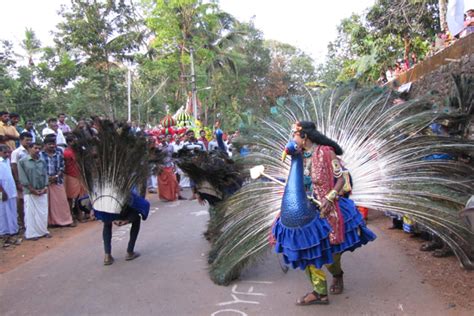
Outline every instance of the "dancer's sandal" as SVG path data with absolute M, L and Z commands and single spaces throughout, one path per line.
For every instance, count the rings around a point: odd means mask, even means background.
M 343 290 L 344 290 L 343 275 L 344 274 L 341 274 L 337 276 L 333 276 L 333 280 L 331 285 L 330 288 L 330 293 L 334 295 L 342 294 Z
M 329 299 L 327 295 L 321 295 L 314 291 L 309 293 L 308 293 L 304 296 L 300 298 L 296 301 L 296 305 L 302 306 L 311 305 L 328 305 L 329 303 Z M 312 296 L 313 298 L 310 297 Z

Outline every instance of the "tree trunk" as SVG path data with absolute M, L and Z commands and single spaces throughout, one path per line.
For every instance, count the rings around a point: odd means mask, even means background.
M 438 4 L 439 8 L 440 30 L 444 32 L 447 28 L 446 16 L 447 10 L 447 1 L 445 0 L 439 0 Z
M 108 110 L 110 118 L 111 118 L 113 122 L 115 120 L 115 116 L 114 109 L 112 102 L 112 97 L 110 79 L 110 66 L 107 60 L 106 64 L 105 75 L 105 89 L 106 109 Z
M 109 112 L 110 119 L 115 122 L 115 114 L 114 107 L 112 103 L 112 96 L 110 80 L 110 72 L 109 53 L 106 48 L 103 49 L 105 64 L 105 94 L 104 92 L 105 99 L 106 105 L 105 103 L 105 108 L 106 112 Z M 103 37 L 103 43 L 107 43 L 107 39 Z
M 180 48 L 180 59 L 179 63 L 180 71 L 179 86 L 177 92 L 176 90 L 175 98 L 175 102 L 178 104 L 180 100 L 181 96 L 183 96 L 187 95 L 186 90 L 187 92 L 187 77 L 185 64 L 184 60 L 186 52 L 185 51 L 185 45 L 183 42 Z
M 409 59 L 410 55 L 411 42 L 411 38 L 409 36 L 405 36 L 404 39 L 404 60 L 405 64 Z

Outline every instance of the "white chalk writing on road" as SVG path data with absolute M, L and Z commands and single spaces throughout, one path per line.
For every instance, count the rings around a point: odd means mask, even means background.
M 217 306 L 225 306 L 237 304 L 247 304 L 258 305 L 261 303 L 257 300 L 257 297 L 267 296 L 263 293 L 257 292 L 254 291 L 254 286 L 252 285 L 248 287 L 245 291 L 239 288 L 239 285 L 235 284 L 232 287 L 231 294 L 232 300 L 218 303 Z M 234 314 L 238 315 L 247 316 L 246 312 L 236 309 L 221 309 L 211 314 L 211 316 L 222 314 Z M 260 285 L 267 284 L 271 284 L 274 282 L 264 281 L 243 281 L 242 283 L 251 283 Z M 249 296 L 253 298 L 245 298 L 245 296 Z M 238 295 L 242 297 L 240 299 Z M 243 295 L 245 299 L 242 298 Z M 240 287 L 242 287 L 241 283 Z
M 206 210 L 200 210 L 202 211 L 198 211 L 192 212 L 190 213 L 196 216 L 200 216 L 207 215 L 208 213 L 208 211 Z
M 118 229 L 113 230 L 112 238 L 112 242 L 117 242 L 122 240 L 129 232 L 131 228 L 131 224 L 129 224 L 122 226 L 118 227 Z M 155 208 L 151 210 L 148 216 L 148 218 L 150 218 L 152 214 L 153 214 L 160 208 L 155 207 Z

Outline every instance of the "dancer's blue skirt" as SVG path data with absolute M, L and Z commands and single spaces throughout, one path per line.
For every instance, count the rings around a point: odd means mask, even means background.
M 328 236 L 331 231 L 331 227 L 327 221 L 316 215 L 314 219 L 309 223 L 300 227 L 289 227 L 284 225 L 279 217 L 274 226 L 272 233 L 276 240 L 275 249 L 276 253 L 282 253 L 285 263 L 293 268 L 305 269 L 309 265 L 314 265 L 319 268 L 326 264 L 333 263 L 332 251 Z
M 309 265 L 313 265 L 320 268 L 326 264 L 333 264 L 333 254 L 342 253 L 346 251 L 352 251 L 371 241 L 376 239 L 376 235 L 369 229 L 368 229 L 362 216 L 357 209 L 353 201 L 347 198 L 341 198 L 338 201 L 340 209 L 344 219 L 345 233 L 345 238 L 343 243 L 336 245 L 330 245 L 329 238 L 329 234 L 332 229 L 330 225 L 326 219 L 321 219 L 318 214 L 310 223 L 300 227 L 288 227 L 282 224 L 280 219 L 277 220 L 272 231 L 276 241 L 274 250 L 278 253 L 282 253 L 285 263 L 293 268 L 305 269 Z
M 131 192 L 131 197 L 127 204 L 126 209 L 127 209 L 124 213 L 123 211 L 119 214 L 109 213 L 97 210 L 94 210 L 94 214 L 97 219 L 106 222 L 117 220 L 124 220 L 129 219 L 129 214 L 137 213 L 141 216 L 143 220 L 146 220 L 149 214 L 150 207 L 150 203 L 145 199 L 140 196 L 134 192 Z

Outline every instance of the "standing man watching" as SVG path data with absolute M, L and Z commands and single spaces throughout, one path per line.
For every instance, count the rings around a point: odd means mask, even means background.
M 161 138 L 161 150 L 165 155 L 163 162 L 158 175 L 158 195 L 160 200 L 169 202 L 177 200 L 180 196 L 179 185 L 174 172 L 174 163 L 172 158 L 173 152 L 173 145 L 169 142 L 171 142 L 171 135 L 167 135 L 166 138 Z
M 24 205 L 23 188 L 20 181 L 19 177 L 18 168 L 18 162 L 22 159 L 28 156 L 28 149 L 32 141 L 31 133 L 25 132 L 20 133 L 20 146 L 12 152 L 11 157 L 11 165 L 14 179 L 16 184 L 17 194 L 18 221 L 18 223 L 20 226 L 20 230 L 24 230 L 25 226 L 24 217 Z
M 48 178 L 48 204 L 49 208 L 48 223 L 50 225 L 65 226 L 76 226 L 72 218 L 63 182 L 63 176 L 65 165 L 62 151 L 56 147 L 56 138 L 52 135 L 48 135 L 44 141 L 44 149 L 40 154 L 40 158 L 46 163 L 46 167 Z
M 184 148 L 185 148 L 188 150 L 195 150 L 195 149 L 199 150 L 206 151 L 206 148 L 203 142 L 195 138 L 195 134 L 193 130 L 189 130 L 186 133 L 186 137 L 188 139 L 184 142 L 183 147 Z
M 58 127 L 62 132 L 64 134 L 72 132 L 72 131 L 69 125 L 65 123 L 66 116 L 64 113 L 60 113 L 58 116 Z
M 21 132 L 26 132 L 30 133 L 32 139 L 32 143 L 34 143 L 36 142 L 36 138 L 38 134 L 34 127 L 34 124 L 32 120 L 27 120 L 25 123 L 25 129 Z M 28 149 L 28 147 L 24 147 L 27 149 Z
M 58 122 L 56 118 L 51 118 L 49 119 L 48 120 L 48 126 L 42 130 L 42 136 L 45 137 L 48 135 L 53 134 L 56 136 L 56 145 L 66 147 L 66 140 L 60 128 L 59 130 Z
M 0 143 L 8 145 L 12 151 L 16 149 L 16 146 L 15 141 L 19 138 L 19 134 L 14 126 L 9 125 L 9 113 L 6 111 L 1 111 L 0 114 Z
M 32 143 L 29 148 L 29 155 L 18 162 L 18 170 L 20 182 L 23 187 L 25 204 L 24 206 L 25 212 L 25 227 L 26 225 L 25 236 L 26 239 L 36 240 L 41 237 L 51 238 L 47 229 L 48 221 L 48 202 L 47 193 L 48 177 L 46 171 L 46 163 L 40 159 L 41 143 Z
M 13 236 L 19 233 L 19 228 L 17 220 L 18 216 L 17 211 L 17 200 L 16 202 L 17 193 L 14 180 L 11 171 L 9 159 L 10 149 L 7 145 L 1 144 L 0 147 L 0 196 L 1 194 L 0 203 L 0 236 L 6 236 L 4 247 L 7 247 L 17 242 Z
M 18 124 L 20 120 L 20 118 L 19 114 L 15 113 L 11 113 L 9 114 L 10 120 L 10 125 L 14 127 L 18 133 L 19 135 L 23 129 Z M 19 139 L 18 137 L 15 141 L 15 146 L 17 149 L 20 144 Z
M 200 133 L 200 138 L 197 140 L 200 141 L 204 144 L 205 150 L 208 150 L 208 144 L 209 142 L 206 137 L 206 133 L 205 130 L 201 130 Z

